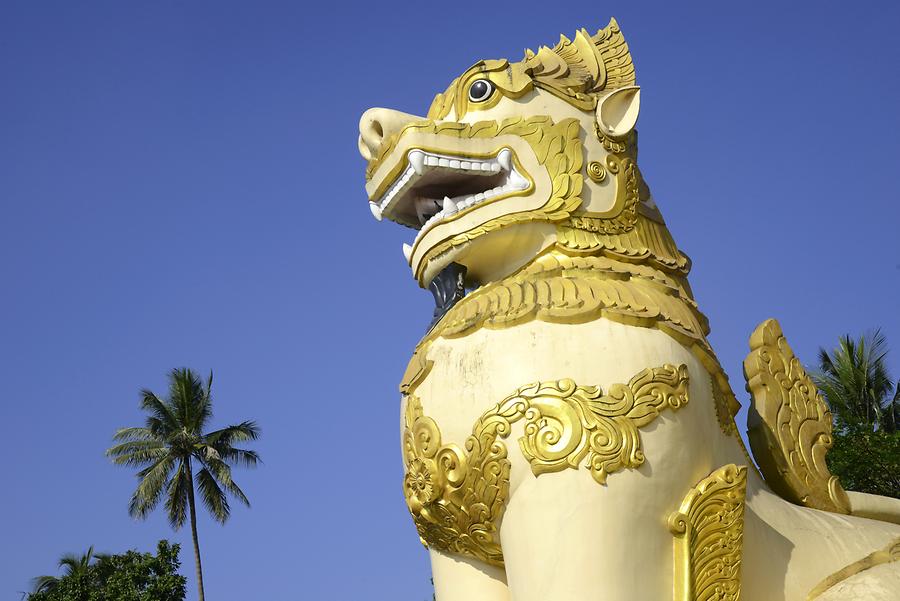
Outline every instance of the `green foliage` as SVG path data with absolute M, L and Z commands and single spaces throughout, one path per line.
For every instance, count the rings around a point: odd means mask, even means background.
M 873 431 L 869 428 L 848 428 L 834 435 L 834 445 L 827 455 L 827 462 L 833 474 L 837 475 L 845 489 L 892 497 L 900 499 L 900 432 L 889 432 L 882 430 Z
M 64 556 L 60 561 L 60 566 L 64 568 L 64 574 L 60 578 L 43 576 L 34 580 L 35 590 L 27 596 L 27 601 L 182 601 L 185 596 L 186 578 L 178 573 L 179 562 L 179 545 L 163 540 L 158 543 L 157 554 L 130 551 L 117 555 L 95 555 L 92 548 L 82 557 Z M 68 559 L 77 559 L 73 564 Z M 91 563 L 92 558 L 98 561 Z
M 71 584 L 87 582 L 92 560 L 102 557 L 94 553 L 93 546 L 88 548 L 87 552 L 79 556 L 72 554 L 66 554 L 61 557 L 57 566 L 64 570 L 63 578 L 68 578 L 68 582 Z M 54 590 L 60 586 L 61 578 L 55 576 L 46 575 L 35 578 L 32 582 L 34 593 L 49 592 Z
M 208 433 L 202 433 L 212 415 L 211 373 L 205 385 L 191 369 L 183 368 L 171 371 L 168 397 L 164 401 L 148 389 L 141 392 L 141 407 L 148 415 L 145 427 L 123 428 L 115 433 L 114 440 L 120 442 L 106 451 L 115 464 L 143 468 L 138 472 L 139 484 L 131 499 L 129 510 L 134 517 L 145 518 L 164 497 L 168 518 L 175 529 L 185 524 L 192 495 L 193 462 L 201 468 L 195 477 L 201 500 L 216 520 L 224 523 L 231 513 L 226 491 L 249 507 L 249 500 L 232 478 L 230 463 L 253 467 L 258 463 L 259 456 L 253 451 L 236 448 L 234 444 L 258 439 L 260 431 L 255 422 L 247 421 Z
M 820 371 L 813 376 L 816 384 L 825 397 L 833 414 L 836 427 L 841 430 L 863 427 L 891 432 L 896 431 L 900 421 L 900 383 L 895 387 L 890 377 L 886 362 L 888 349 L 885 337 L 877 330 L 873 333 L 862 335 L 857 342 L 846 335 L 840 338 L 838 347 L 829 353 L 825 348 L 819 350 L 819 363 Z
M 224 523 L 231 513 L 228 494 L 249 507 L 249 500 L 232 478 L 231 465 L 235 464 L 251 467 L 258 465 L 259 457 L 255 451 L 238 448 L 234 444 L 256 440 L 261 432 L 255 421 L 247 421 L 221 429 L 204 433 L 212 414 L 212 372 L 205 383 L 191 369 L 181 368 L 170 371 L 168 396 L 163 400 L 150 390 L 141 391 L 141 408 L 148 414 L 144 427 L 122 428 L 112 438 L 118 443 L 105 452 L 115 464 L 138 468 L 139 483 L 131 498 L 129 511 L 133 517 L 144 518 L 163 500 L 168 518 L 173 528 L 178 529 L 190 518 L 200 601 L 204 600 L 202 571 L 196 526 L 195 485 L 201 501 L 217 521 Z
M 877 330 L 855 340 L 846 335 L 839 338 L 839 345 L 830 352 L 824 349 L 819 350 L 819 372 L 813 374 L 813 379 L 829 405 L 834 421 L 834 445 L 826 458 L 832 473 L 839 476 L 845 489 L 900 498 L 900 383 L 893 384 L 886 363 L 888 349 L 885 337 Z

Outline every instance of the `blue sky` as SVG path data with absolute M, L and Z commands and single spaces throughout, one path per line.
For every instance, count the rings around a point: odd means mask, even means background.
M 199 527 L 209 599 L 430 599 L 427 562 L 401 498 L 397 382 L 431 312 L 430 294 L 416 288 L 401 256 L 402 228 L 372 220 L 363 191 L 363 163 L 356 152 L 357 118 L 370 105 L 421 113 L 453 77 L 479 58 L 520 58 L 523 51 L 617 17 L 631 46 L 642 91 L 641 166 L 679 244 L 695 260 L 691 284 L 713 327 L 711 339 L 742 403 L 746 400 L 740 366 L 751 330 L 766 317 L 777 317 L 804 362 L 841 334 L 881 326 L 896 350 L 890 362 L 900 376 L 900 240 L 900 134 L 900 46 L 895 29 L 900 13 L 893 3 L 545 3 L 487 4 L 464 10 L 459 3 L 244 3 L 210 2 L 100 3 L 4 2 L 0 8 L 0 272 L 0 409 L 5 447 L 0 596 L 12 599 L 36 574 L 52 573 L 58 555 L 95 545 L 99 550 L 152 549 L 159 537 L 181 542 L 189 599 L 196 599 L 189 534 L 170 530 L 161 512 L 141 523 L 126 514 L 135 476 L 102 456 L 116 427 L 139 424 L 138 389 L 164 390 L 166 372 L 177 365 L 215 371 L 216 426 L 253 417 L 263 428 L 261 469 L 236 474 L 254 507 L 238 508 L 224 528 L 202 515 Z

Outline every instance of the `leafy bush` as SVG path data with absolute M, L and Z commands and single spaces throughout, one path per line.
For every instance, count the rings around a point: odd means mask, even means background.
M 178 557 L 180 546 L 164 540 L 158 543 L 156 555 L 131 551 L 116 555 L 93 555 L 92 551 L 70 565 L 68 560 L 73 556 L 64 556 L 60 563 L 68 568 L 66 574 L 59 578 L 46 576 L 35 579 L 35 591 L 27 596 L 27 601 L 183 601 L 185 594 L 186 578 L 178 573 L 180 562 Z M 89 563 L 92 558 L 98 559 L 94 564 Z

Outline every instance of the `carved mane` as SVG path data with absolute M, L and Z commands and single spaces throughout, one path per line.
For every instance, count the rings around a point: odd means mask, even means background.
M 545 46 L 540 47 L 536 53 L 527 49 L 523 62 L 526 72 L 531 76 L 534 84 L 585 110 L 591 110 L 595 108 L 599 94 L 635 84 L 635 71 L 628 46 L 614 17 L 607 26 L 592 36 L 584 29 L 578 30 L 573 41 L 561 35 L 560 40 L 552 49 Z

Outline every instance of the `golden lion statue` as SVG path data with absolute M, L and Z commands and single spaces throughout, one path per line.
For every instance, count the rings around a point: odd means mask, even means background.
M 405 498 L 422 541 L 430 551 L 436 596 L 441 601 L 845 600 L 896 601 L 900 596 L 900 501 L 845 491 L 824 462 L 831 443 L 831 414 L 773 319 L 754 331 L 744 366 L 752 402 L 749 433 L 759 472 L 744 447 L 733 417 L 739 406 L 707 338 L 710 329 L 687 284 L 690 261 L 676 246 L 638 167 L 636 125 L 641 97 L 628 47 L 615 20 L 593 35 L 584 30 L 516 61 L 484 60 L 473 65 L 436 96 L 425 118 L 376 107 L 362 115 L 359 148 L 368 163 L 366 188 L 372 213 L 416 230 L 402 249 L 417 281 L 436 295 L 435 321 L 415 351 L 401 385 Z

